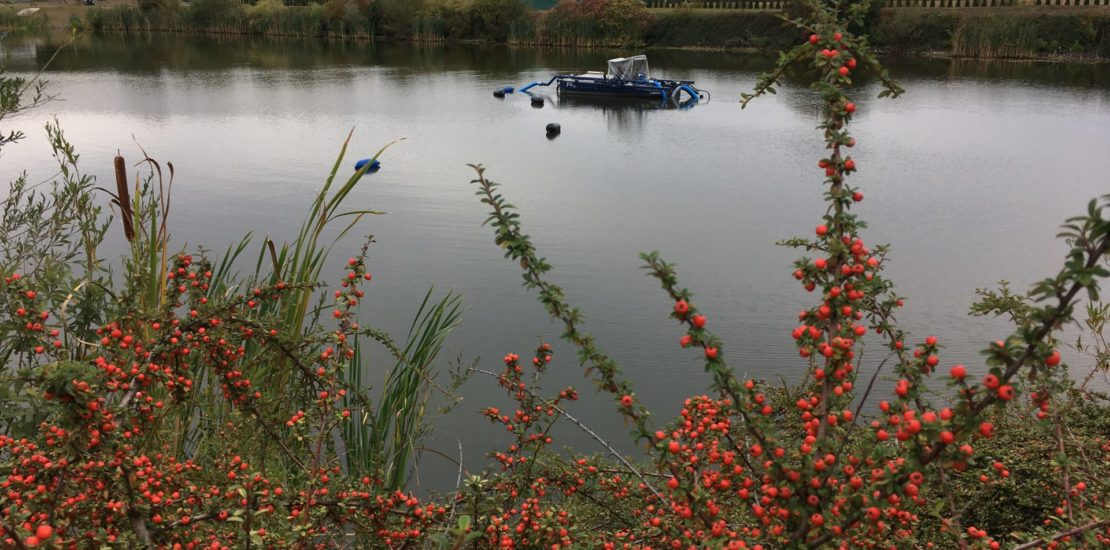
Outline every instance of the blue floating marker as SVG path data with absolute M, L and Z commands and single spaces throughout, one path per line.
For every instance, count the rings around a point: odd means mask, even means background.
M 509 94 L 514 93 L 514 88 L 512 87 L 504 87 L 502 90 L 503 93 Z
M 368 163 L 372 163 L 365 173 L 373 173 L 379 171 L 381 166 L 378 160 L 367 159 L 363 159 L 356 162 L 355 167 L 355 171 L 361 170 Z

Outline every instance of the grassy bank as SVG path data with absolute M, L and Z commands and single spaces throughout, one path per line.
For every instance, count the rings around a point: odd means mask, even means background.
M 775 11 L 697 10 L 683 9 L 647 10 L 636 0 L 564 0 L 548 11 L 535 12 L 519 0 L 419 0 L 407 3 L 336 0 L 299 6 L 286 5 L 280 0 L 261 0 L 254 5 L 242 5 L 231 0 L 196 0 L 188 5 L 148 0 L 142 5 L 121 5 L 103 8 L 46 7 L 35 17 L 16 17 L 13 10 L 0 10 L 0 25 L 6 29 L 27 30 L 76 26 L 98 32 L 187 32 L 367 39 L 374 37 L 432 42 L 471 40 L 541 46 L 595 46 L 778 50 L 789 48 L 799 40 L 798 32 L 785 27 Z M 876 10 L 861 30 L 869 34 L 875 46 L 885 51 L 909 53 L 927 52 L 962 57 L 985 58 L 1030 58 L 1053 57 L 1110 59 L 1110 10 L 1095 8 L 1009 7 L 977 10 L 946 10 L 907 8 Z
M 1004 8 L 985 11 L 941 11 L 925 9 L 886 9 L 875 17 L 868 30 L 875 46 L 887 51 L 909 53 L 924 52 L 941 53 L 957 57 L 1006 58 L 1031 58 L 1051 56 L 1085 57 L 1110 59 L 1110 10 L 1057 10 L 1049 8 Z M 658 14 L 644 37 L 646 45 L 657 47 L 751 48 L 765 50 L 787 49 L 800 39 L 796 32 L 785 27 L 774 12 L 703 12 L 699 10 L 672 10 Z
M 886 10 L 871 33 L 875 45 L 890 51 L 920 51 L 941 52 L 958 57 L 1009 58 L 1029 58 L 1050 56 L 1110 58 L 1110 11 L 1088 10 L 1074 12 L 1050 9 L 1025 9 L 1019 8 L 966 13 L 919 10 Z
M 10 32 L 23 33 L 40 33 L 59 26 L 60 25 L 55 18 L 49 18 L 46 13 L 40 12 L 30 16 L 21 16 L 17 15 L 21 8 L 6 6 L 0 6 L 0 29 Z
M 317 4 L 310 6 L 286 6 L 275 0 L 263 0 L 255 5 L 242 6 L 227 0 L 198 0 L 186 8 L 176 6 L 146 10 L 133 6 L 120 6 L 103 9 L 88 9 L 80 22 L 83 28 L 96 32 L 191 32 L 341 38 L 373 38 L 375 27 L 372 20 L 352 15 L 339 3 Z

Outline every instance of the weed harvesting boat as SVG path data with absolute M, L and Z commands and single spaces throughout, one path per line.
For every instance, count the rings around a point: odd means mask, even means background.
M 555 84 L 559 94 L 565 94 L 620 97 L 682 102 L 709 101 L 709 92 L 697 89 L 694 81 L 682 80 L 659 79 L 648 76 L 649 72 L 648 62 L 645 55 L 637 55 L 625 58 L 616 58 L 608 61 L 608 69 L 605 73 L 594 71 L 578 74 L 556 74 L 548 82 L 533 82 L 521 88 L 520 92 L 527 93 L 533 88 Z

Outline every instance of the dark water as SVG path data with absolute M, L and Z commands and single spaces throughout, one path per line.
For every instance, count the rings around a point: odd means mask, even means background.
M 171 225 L 176 242 L 219 250 L 248 231 L 280 240 L 293 237 L 313 191 L 319 187 L 349 129 L 355 128 L 350 163 L 396 138 L 407 138 L 383 157 L 384 168 L 353 192 L 351 206 L 389 211 L 364 223 L 359 233 L 377 236 L 371 259 L 374 279 L 365 318 L 402 335 L 426 289 L 457 290 L 466 297 L 465 321 L 445 351 L 497 371 L 500 357 L 511 350 L 526 355 L 541 338 L 553 342 L 559 333 L 480 224 L 487 210 L 474 197 L 467 163 L 483 162 L 524 216 L 525 228 L 556 268 L 551 276 L 588 318 L 588 328 L 636 382 L 639 394 L 663 419 L 677 412 L 682 398 L 703 390 L 708 382 L 693 352 L 678 349 L 679 328 L 665 318 L 671 304 L 641 269 L 636 252 L 657 249 L 675 263 L 723 340 L 731 366 L 754 377 L 797 379 L 802 368 L 789 336 L 797 310 L 813 301 L 789 276 L 796 253 L 773 245 L 778 239 L 810 233 L 822 214 L 815 96 L 796 84 L 741 111 L 735 101 L 771 63 L 768 57 L 720 53 L 650 52 L 655 74 L 695 80 L 714 100 L 686 111 L 552 101 L 539 110 L 518 94 L 499 102 L 489 94 L 496 86 L 521 85 L 563 70 L 602 70 L 605 59 L 632 52 L 533 51 L 493 47 L 427 47 L 258 40 L 90 37 L 61 53 L 47 75 L 60 100 L 17 122 L 31 137 L 0 157 L 0 179 L 9 180 L 25 169 L 38 181 L 54 173 L 41 126 L 48 114 L 56 114 L 89 172 L 111 183 L 111 157 L 119 150 L 135 161 L 139 147 L 178 168 Z M 1110 66 L 891 59 L 890 70 L 910 92 L 898 100 L 875 100 L 876 86 L 861 83 L 856 117 L 858 178 L 867 196 L 858 211 L 872 223 L 868 235 L 895 248 L 890 273 L 909 300 L 901 320 L 920 337 L 935 333 L 947 347 L 941 360 L 979 366 L 977 349 L 1008 332 L 1002 322 L 965 316 L 974 291 L 1004 278 L 1023 286 L 1056 270 L 1064 248 L 1052 235 L 1063 218 L 1082 212 L 1088 200 L 1110 190 Z M 491 379 L 474 379 L 464 387 L 462 407 L 441 421 L 429 445 L 454 456 L 461 439 L 469 468 L 478 468 L 482 454 L 505 437 L 475 413 L 481 406 L 506 403 Z M 619 445 L 627 441 L 606 400 L 594 396 L 567 346 L 558 345 L 549 388 L 573 384 L 587 391 L 573 411 Z M 20 73 L 42 64 L 55 50 L 49 42 L 3 41 L 11 69 Z M 420 474 L 424 484 L 454 483 L 455 466 L 429 454 Z M 568 427 L 562 440 L 591 452 L 599 449 Z M 550 142 L 543 134 L 547 122 L 561 122 L 564 134 Z M 353 237 L 337 246 L 337 264 L 359 244 Z

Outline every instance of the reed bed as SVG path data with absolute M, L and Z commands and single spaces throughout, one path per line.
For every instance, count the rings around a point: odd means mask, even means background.
M 780 50 L 789 48 L 798 38 L 774 11 L 705 11 L 682 9 L 651 13 L 638 3 L 638 8 L 626 6 L 626 0 L 605 0 L 608 4 L 578 0 L 563 0 L 552 9 L 544 12 L 528 11 L 520 0 L 415 0 L 400 10 L 387 11 L 388 1 L 367 8 L 357 0 L 330 0 L 323 4 L 288 6 L 280 0 L 262 0 L 254 5 L 242 5 L 232 0 L 196 0 L 191 6 L 142 10 L 136 6 L 87 10 L 83 25 L 95 31 L 210 33 L 361 39 L 381 37 L 434 43 L 473 40 L 532 46 L 580 47 L 694 47 L 732 49 Z M 869 19 L 865 31 L 879 49 L 897 52 L 931 52 L 973 58 L 1110 57 L 1110 13 L 1093 10 L 1070 12 L 1033 10 L 1013 11 L 947 11 L 886 9 Z M 0 25 L 34 25 L 34 21 L 15 21 L 9 10 L 0 10 Z

